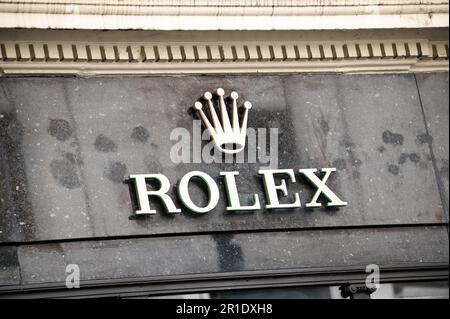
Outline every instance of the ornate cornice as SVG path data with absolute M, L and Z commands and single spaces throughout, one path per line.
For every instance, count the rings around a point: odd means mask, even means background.
M 297 32 L 250 34 L 216 32 L 193 36 L 185 33 L 151 34 L 147 32 L 119 32 L 109 36 L 91 31 L 83 41 L 83 33 L 73 33 L 48 31 L 26 37 L 18 33 L 0 33 L 0 70 L 5 74 L 74 74 L 85 75 L 108 74 L 162 74 L 185 73 L 247 73 L 270 72 L 403 72 L 448 71 L 448 41 L 443 36 L 439 37 L 430 37 L 425 34 L 393 34 L 390 39 L 377 34 L 353 36 L 349 33 L 303 34 Z
M 0 0 L 0 28 L 102 29 L 116 30 L 123 29 L 162 30 L 330 30 L 334 29 L 415 28 L 448 27 L 449 1 L 445 0 L 351 0 L 346 1 L 332 0 L 216 0 L 173 0 L 169 1 L 155 0 L 61 0 L 57 1 L 43 0 Z

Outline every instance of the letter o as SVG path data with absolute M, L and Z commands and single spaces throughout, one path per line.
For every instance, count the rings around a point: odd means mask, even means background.
M 178 195 L 183 204 L 194 213 L 203 214 L 209 212 L 217 206 L 219 199 L 219 190 L 217 185 L 215 181 L 207 174 L 200 171 L 193 171 L 184 175 L 178 184 Z M 190 181 L 192 177 L 197 177 L 201 179 L 206 185 L 208 189 L 209 203 L 204 207 L 200 207 L 193 203 L 189 194 L 188 190 L 188 186 Z

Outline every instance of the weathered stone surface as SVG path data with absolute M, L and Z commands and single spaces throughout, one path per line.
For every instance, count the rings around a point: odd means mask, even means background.
M 417 135 L 417 144 L 426 144 L 432 147 L 437 180 L 439 186 L 444 207 L 446 211 L 448 222 L 449 192 L 449 94 L 448 90 L 449 86 L 449 78 L 448 73 L 444 73 L 435 75 L 429 74 L 417 74 L 416 77 L 423 106 L 428 131 Z
M 14 246 L 9 247 L 7 246 L 0 246 L 0 286 L 17 285 L 21 283 L 21 280 L 19 262 L 17 252 L 17 248 Z
M 151 276 L 256 270 L 347 266 L 375 264 L 382 266 L 421 264 L 425 265 L 448 262 L 448 235 L 445 227 L 395 227 L 385 229 L 325 230 L 250 233 L 185 236 L 173 236 L 165 238 L 147 238 L 123 240 L 93 241 L 76 242 L 56 244 L 26 245 L 20 247 L 18 252 L 24 284 L 59 282 L 64 285 L 66 276 L 65 271 L 67 264 L 78 264 L 82 280 L 133 278 Z
M 340 168 L 335 186 L 347 201 L 351 204 L 344 210 L 349 222 L 358 220 L 357 224 L 412 223 L 429 221 L 444 222 L 444 217 L 435 178 L 428 145 L 416 143 L 417 135 L 424 130 L 423 117 L 418 94 L 413 75 L 391 75 L 377 76 L 367 75 L 365 76 L 342 76 L 337 79 L 333 76 L 312 77 L 304 76 L 285 79 L 286 92 L 289 109 L 295 122 L 297 152 L 303 165 L 314 167 L 335 166 Z M 296 156 L 292 156 L 291 166 L 296 162 Z
M 428 144 L 418 142 L 418 136 L 426 132 L 414 75 L 296 75 L 284 76 L 262 75 L 258 76 L 196 76 L 93 78 L 2 78 L 0 96 L 0 241 L 21 241 L 92 237 L 236 230 L 307 228 L 331 226 L 437 223 L 446 223 Z M 278 128 L 278 168 L 337 167 L 338 172 L 327 182 L 349 205 L 339 209 L 308 209 L 304 207 L 315 191 L 297 173 L 297 184 L 289 186 L 289 192 L 299 191 L 303 207 L 287 211 L 226 212 L 223 182 L 219 175 L 220 170 L 238 170 L 240 175 L 237 181 L 244 205 L 256 191 L 264 199 L 262 182 L 256 171 L 267 163 L 239 164 L 172 163 L 169 152 L 175 141 L 170 140 L 171 131 L 178 127 L 192 131 L 193 117 L 188 108 L 207 90 L 211 91 L 222 86 L 228 94 L 233 90 L 238 91 L 240 105 L 246 100 L 252 102 L 248 126 L 252 128 Z M 163 173 L 175 184 L 187 171 L 202 170 L 211 175 L 219 184 L 221 199 L 215 210 L 202 216 L 195 216 L 185 210 L 181 215 L 169 216 L 163 212 L 151 217 L 135 217 L 133 191 L 126 179 L 127 174 L 146 173 Z M 192 184 L 192 197 L 200 203 L 205 202 L 205 193 Z M 448 111 L 439 106 L 435 112 L 448 117 Z M 152 200 L 152 205 L 160 210 L 162 206 Z

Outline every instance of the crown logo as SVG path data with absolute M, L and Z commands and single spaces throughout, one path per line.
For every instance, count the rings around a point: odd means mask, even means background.
M 231 123 L 230 120 L 224 97 L 225 92 L 222 88 L 218 88 L 215 93 L 218 97 L 221 120 L 219 118 L 214 108 L 212 100 L 213 96 L 211 92 L 205 92 L 203 96 L 207 103 L 209 111 L 213 124 L 209 120 L 203 110 L 203 104 L 197 100 L 194 105 L 194 109 L 198 111 L 204 125 L 208 130 L 217 148 L 221 151 L 228 154 L 235 154 L 241 151 L 245 148 L 247 124 L 248 118 L 248 112 L 252 105 L 249 101 L 245 101 L 243 105 L 244 109 L 244 113 L 241 126 L 239 123 L 237 101 L 238 95 L 235 91 L 231 92 L 230 97 L 232 104 L 232 119 Z

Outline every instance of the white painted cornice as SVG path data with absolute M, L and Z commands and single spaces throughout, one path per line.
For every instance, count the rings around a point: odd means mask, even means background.
M 173 0 L 169 1 L 153 0 L 54 0 L 0 0 L 0 28 L 85 29 L 117 30 L 122 29 L 161 30 L 309 30 L 421 28 L 448 27 L 449 0 L 272 0 Z
M 23 74 L 72 74 L 86 76 L 112 74 L 153 74 L 256 73 L 338 72 L 347 73 L 387 73 L 448 71 L 448 29 L 404 30 L 378 30 L 340 31 L 178 31 L 109 31 L 57 30 L 0 30 L 0 75 Z

